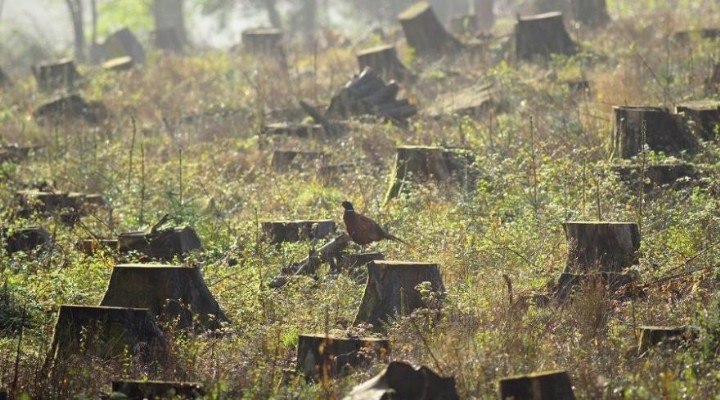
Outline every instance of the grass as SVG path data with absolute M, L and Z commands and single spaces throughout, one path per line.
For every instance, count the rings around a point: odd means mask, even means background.
M 28 116 L 48 96 L 36 93 L 28 76 L 0 96 L 0 119 L 5 140 L 42 146 L 27 163 L 1 165 L 8 177 L 0 182 L 0 203 L 7 212 L 13 208 L 13 193 L 27 183 L 48 179 L 60 189 L 103 193 L 113 205 L 112 224 L 101 223 L 101 216 L 83 219 L 84 228 L 70 229 L 52 219 L 8 222 L 14 226 L 39 222 L 55 235 L 57 247 L 48 255 L 3 254 L 0 264 L 0 304 L 9 304 L 0 315 L 0 386 L 35 397 L 95 398 L 115 376 L 200 381 L 217 398 L 340 398 L 354 385 L 378 373 L 381 364 L 325 384 L 308 384 L 294 371 L 297 333 L 347 331 L 363 294 L 364 282 L 350 274 L 333 275 L 322 269 L 317 279 L 300 277 L 279 290 L 267 286 L 283 267 L 308 255 L 309 242 L 276 247 L 258 239 L 259 219 L 339 218 L 345 198 L 416 246 L 409 248 L 386 242 L 373 245 L 389 259 L 438 262 L 448 291 L 439 321 L 424 312 L 395 320 L 386 327 L 394 359 L 427 365 L 445 375 L 455 375 L 461 398 L 495 398 L 498 378 L 540 370 L 568 369 L 578 398 L 707 398 L 720 390 L 718 347 L 718 283 L 715 269 L 720 258 L 718 200 L 718 147 L 711 143 L 689 161 L 705 165 L 709 173 L 700 186 L 679 190 L 656 189 L 641 200 L 637 188 L 623 184 L 609 169 L 617 162 L 610 146 L 611 106 L 627 104 L 666 105 L 701 96 L 703 79 L 717 60 L 714 42 L 695 40 L 681 49 L 666 45 L 665 33 L 698 23 L 693 11 L 671 13 L 664 1 L 645 8 L 614 3 L 610 8 L 616 22 L 610 29 L 582 37 L 583 53 L 554 59 L 546 66 L 505 62 L 479 66 L 462 57 L 445 63 L 418 84 L 405 88 L 407 96 L 426 106 L 439 91 L 451 91 L 471 83 L 494 83 L 502 110 L 477 118 L 414 119 L 409 128 L 352 122 L 348 135 L 314 140 L 263 136 L 260 125 L 281 115 L 300 121 L 296 99 L 305 98 L 323 105 L 354 71 L 353 48 L 322 49 L 315 55 L 292 50 L 287 75 L 247 57 L 212 51 L 183 58 L 152 53 L 144 69 L 118 75 L 87 68 L 88 84 L 80 91 L 87 99 L 103 101 L 112 112 L 109 121 L 97 127 L 74 123 L 40 126 Z M 41 372 L 59 304 L 99 304 L 115 261 L 108 257 L 87 257 L 74 250 L 73 243 L 90 231 L 103 237 L 151 223 L 168 211 L 197 229 L 206 250 L 197 260 L 208 286 L 231 320 L 223 336 L 169 331 L 173 356 L 159 376 L 132 358 L 119 363 L 78 358 L 66 360 L 67 374 L 55 382 Z M 503 274 L 510 278 L 516 296 L 546 289 L 564 268 L 566 252 L 562 221 L 596 219 L 642 222 L 641 263 L 634 268 L 646 286 L 640 297 L 622 300 L 589 284 L 575 300 L 560 308 L 511 307 Z M 418 185 L 410 194 L 383 205 L 395 148 L 401 144 L 459 146 L 475 151 L 480 178 L 472 191 L 443 184 Z M 699 345 L 681 352 L 659 350 L 643 358 L 636 356 L 634 327 L 643 324 L 697 324 L 703 328 Z M 326 151 L 332 163 L 353 163 L 352 171 L 324 179 L 311 170 L 278 174 L 269 167 L 274 148 Z M 559 80 L 586 77 L 593 87 L 590 97 L 573 97 Z M 23 309 L 28 313 L 19 353 L 17 320 Z M 651 162 L 673 161 L 661 154 L 647 155 Z M 654 31 L 655 21 L 672 21 Z

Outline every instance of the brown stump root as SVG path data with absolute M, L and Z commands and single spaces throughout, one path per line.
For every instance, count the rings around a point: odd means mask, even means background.
M 640 243 L 639 226 L 635 223 L 609 222 L 566 222 L 564 226 L 568 247 L 567 262 L 565 272 L 604 272 L 619 273 L 637 262 Z
M 612 108 L 614 112 L 613 131 L 615 148 L 621 158 L 630 158 L 637 155 L 642 151 L 645 142 L 652 151 L 664 152 L 668 155 L 678 156 L 684 153 L 693 154 L 699 147 L 698 141 L 688 129 L 682 116 L 671 114 L 667 109 L 659 107 L 629 106 L 616 106 Z
M 430 263 L 402 262 L 396 261 L 373 261 L 367 265 L 368 271 L 368 278 L 361 303 L 357 314 L 355 318 L 354 325 L 362 323 L 370 323 L 375 327 L 379 327 L 390 318 L 396 315 L 404 316 L 408 315 L 418 308 L 429 308 L 437 305 L 427 304 L 415 287 L 424 282 L 430 282 L 431 290 L 443 294 L 445 289 L 438 265 Z
M 575 398 L 570 378 L 566 371 L 552 371 L 548 372 L 542 372 L 505 378 L 500 380 L 500 400 L 574 400 Z
M 661 343 L 668 346 L 677 347 L 685 345 L 696 340 L 699 334 L 700 329 L 696 326 L 681 326 L 677 327 L 653 326 L 640 326 L 638 329 L 638 352 L 641 354 Z
M 217 329 L 222 321 L 227 323 L 228 319 L 207 287 L 198 268 L 157 265 L 127 264 L 115 266 L 104 296 L 101 302 L 101 306 L 144 308 L 149 309 L 153 315 L 162 317 L 164 321 L 172 321 L 177 320 L 177 327 L 181 329 L 192 327 L 198 325 L 208 329 Z
M 205 392 L 199 383 L 162 381 L 117 380 L 112 382 L 111 386 L 113 393 L 120 393 L 124 395 L 126 399 L 131 400 L 156 399 L 196 399 L 203 398 Z
M 519 18 L 515 27 L 516 53 L 517 60 L 531 60 L 537 57 L 548 59 L 551 54 L 558 54 L 571 55 L 576 52 L 576 45 L 570 37 L 565 28 L 563 21 L 563 14 L 559 12 L 552 12 L 548 13 L 533 15 Z
M 379 74 L 384 80 L 396 80 L 401 82 L 411 78 L 411 74 L 399 58 L 395 46 L 391 45 L 381 45 L 375 47 L 363 50 L 357 54 L 357 58 L 359 69 L 362 70 L 367 67 L 371 68 Z
M 426 366 L 416 367 L 404 362 L 393 361 L 379 374 L 369 380 L 354 387 L 344 400 L 370 400 L 399 399 L 430 400 L 458 400 L 459 396 L 456 389 L 455 377 L 442 377 Z
M 352 369 L 370 365 L 372 361 L 386 362 L 389 357 L 390 349 L 389 340 L 385 339 L 349 337 L 341 337 L 321 335 L 299 335 L 297 359 L 297 364 L 308 379 L 318 380 L 324 378 L 336 377 L 348 373 Z
M 430 5 L 426 2 L 422 1 L 411 6 L 400 14 L 398 17 L 409 46 L 415 49 L 417 53 L 420 57 L 437 57 L 447 54 L 451 54 L 462 49 L 463 45 L 460 41 L 447 32 L 438 19 Z

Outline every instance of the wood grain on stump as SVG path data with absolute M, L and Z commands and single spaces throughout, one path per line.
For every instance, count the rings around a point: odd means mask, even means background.
M 389 359 L 390 347 L 388 339 L 349 337 L 328 336 L 320 334 L 301 334 L 298 339 L 297 365 L 308 379 L 320 380 L 324 377 L 329 378 L 336 377 L 348 373 L 353 369 L 368 366 L 373 362 L 385 362 Z
M 699 146 L 697 139 L 686 126 L 684 118 L 679 115 L 671 114 L 667 109 L 660 107 L 632 106 L 613 106 L 614 118 L 613 122 L 614 148 L 621 158 L 630 158 L 639 154 L 645 143 L 652 151 L 663 152 L 667 155 L 679 156 L 685 153 L 691 154 L 698 150 Z M 645 128 L 643 133 L 643 124 Z
M 459 396 L 456 389 L 456 382 L 454 377 L 442 377 L 426 366 L 416 367 L 404 362 L 393 361 L 379 374 L 367 381 L 356 386 L 352 390 L 343 400 L 374 400 L 397 399 L 430 400 L 458 400 Z
M 574 400 L 575 397 L 569 375 L 566 371 L 549 371 L 509 377 L 501 379 L 499 385 L 501 400 Z
M 576 45 L 570 37 L 565 28 L 563 20 L 563 14 L 559 12 L 551 12 L 529 16 L 520 17 L 515 27 L 516 53 L 517 60 L 532 60 L 536 58 L 548 59 L 551 54 L 558 54 L 571 55 L 576 52 Z
M 661 344 L 676 348 L 691 343 L 697 339 L 701 328 L 694 326 L 677 326 L 673 327 L 663 326 L 641 326 L 637 328 L 638 334 L 638 352 L 642 354 L 651 348 Z
M 461 50 L 463 46 L 461 42 L 446 31 L 438 19 L 429 3 L 423 1 L 415 4 L 399 14 L 398 18 L 408 43 L 410 47 L 414 48 L 418 56 L 435 58 L 447 54 L 451 54 Z
M 640 237 L 639 227 L 636 223 L 616 222 L 567 222 L 563 224 L 566 235 L 568 251 L 565 272 L 611 272 L 618 273 L 637 263 L 639 257 Z
M 420 293 L 416 290 L 416 286 L 424 282 L 430 282 L 431 291 L 443 294 L 445 289 L 438 265 L 433 263 L 406 262 L 396 261 L 373 261 L 367 265 L 368 271 L 368 278 L 363 297 L 353 324 L 369 323 L 378 328 L 385 322 L 397 315 L 402 316 L 408 315 L 418 308 L 427 308 L 435 305 L 426 304 Z
M 265 238 L 272 244 L 277 244 L 287 242 L 309 241 L 324 238 L 334 233 L 337 228 L 337 224 L 332 220 L 296 220 L 292 221 L 265 221 L 261 222 L 261 229 Z
M 228 320 L 206 285 L 198 268 L 163 265 L 141 264 L 122 264 L 114 267 L 106 292 L 101 302 L 101 306 L 140 308 L 148 308 L 153 315 L 158 316 L 165 321 L 177 321 L 177 327 L 181 329 L 197 326 L 210 329 L 215 329 Z
M 151 380 L 115 380 L 111 382 L 112 393 L 120 393 L 124 395 L 123 399 L 133 400 L 154 399 L 182 399 L 184 400 L 204 398 L 205 394 L 201 384 L 189 382 L 155 381 Z
M 703 101 L 697 101 L 687 102 L 676 105 L 675 110 L 676 114 L 683 114 L 691 124 L 691 131 L 698 137 L 707 141 L 715 140 L 717 137 L 717 128 L 720 123 L 720 102 L 707 100 Z
M 39 90 L 47 92 L 59 89 L 71 89 L 75 88 L 82 78 L 77 69 L 75 62 L 73 60 L 65 59 L 54 63 L 49 63 L 37 65 L 32 67 L 32 71 L 38 86 Z
M 411 73 L 399 59 L 395 46 L 391 45 L 380 45 L 360 51 L 357 55 L 358 66 L 361 71 L 366 67 L 370 67 L 380 75 L 384 80 L 396 80 L 402 82 L 412 77 Z

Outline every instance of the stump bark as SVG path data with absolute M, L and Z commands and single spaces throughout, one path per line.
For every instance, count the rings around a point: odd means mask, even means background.
M 360 51 L 357 55 L 358 66 L 361 71 L 368 67 L 372 68 L 375 71 L 384 79 L 389 81 L 394 80 L 402 82 L 411 79 L 412 75 L 405 65 L 399 59 L 395 46 L 391 45 L 381 45 Z
M 443 294 L 445 290 L 438 264 L 426 263 L 391 261 L 373 261 L 367 265 L 368 271 L 368 278 L 363 297 L 354 321 L 354 325 L 366 322 L 378 327 L 396 315 L 405 316 L 419 308 L 438 307 L 438 304 L 427 304 L 415 287 L 424 282 L 430 282 L 430 291 Z
M 283 33 L 281 30 L 272 28 L 255 28 L 242 31 L 242 45 L 245 52 L 256 56 L 265 57 L 276 60 L 282 66 L 286 66 L 286 59 L 283 41 Z
M 501 379 L 499 384 L 501 400 L 574 400 L 575 397 L 569 375 L 566 371 L 549 371 L 547 372 L 541 372 L 525 375 L 520 375 Z
M 691 123 L 691 130 L 695 136 L 707 141 L 711 141 L 717 139 L 717 128 L 720 123 L 720 102 L 707 100 L 705 101 L 699 101 L 687 102 L 676 105 L 675 110 L 675 114 L 683 114 Z
M 389 359 L 390 347 L 388 339 L 328 336 L 320 334 L 299 334 L 298 343 L 297 364 L 307 379 L 318 381 L 324 378 L 332 378 L 347 374 L 356 368 L 364 368 L 375 362 L 385 363 Z
M 310 151 L 282 150 L 277 150 L 273 152 L 271 163 L 272 169 L 278 172 L 286 172 L 290 170 L 303 171 L 310 169 L 313 170 L 317 170 L 322 163 L 326 155 L 324 152 Z
M 201 399 L 206 395 L 200 383 L 163 381 L 116 380 L 111 383 L 112 392 L 124 395 L 123 399 L 133 400 L 156 399 L 181 399 L 185 400 L 194 399 Z
M 398 17 L 409 46 L 415 49 L 417 56 L 431 58 L 436 58 L 448 54 L 452 54 L 462 49 L 463 45 L 459 40 L 447 32 L 438 19 L 429 3 L 422 1 L 411 6 L 401 13 Z
M 296 220 L 294 221 L 267 221 L 261 222 L 261 229 L 265 238 L 272 244 L 278 244 L 286 242 L 311 241 L 324 238 L 336 232 L 337 226 L 333 220 Z
M 50 233 L 43 228 L 38 226 L 33 227 L 27 227 L 15 229 L 9 234 L 5 229 L 0 229 L 0 235 L 3 239 L 5 249 L 8 254 L 11 254 L 22 251 L 31 251 L 40 248 L 40 247 L 50 245 L 52 241 Z
M 217 329 L 223 321 L 228 323 L 228 319 L 207 287 L 198 268 L 163 265 L 123 264 L 114 267 L 108 286 L 100 305 L 105 306 L 137 308 L 148 308 L 152 314 L 164 321 L 177 321 L 177 328 L 182 329 L 194 327 L 201 327 L 207 329 Z
M 406 191 L 408 186 L 413 183 L 422 183 L 432 180 L 439 182 L 453 179 L 464 186 L 472 188 L 476 177 L 474 162 L 474 155 L 469 151 L 458 149 L 446 149 L 441 147 L 421 146 L 401 146 L 396 149 L 395 164 L 388 191 L 385 197 L 386 202 Z
M 119 253 L 128 253 L 134 251 L 141 254 L 141 260 L 146 260 L 155 259 L 166 262 L 172 261 L 176 257 L 182 259 L 193 251 L 202 249 L 201 241 L 198 235 L 191 227 L 185 226 L 179 227 L 170 227 L 165 229 L 148 232 L 131 232 L 123 233 L 118 236 Z
M 40 91 L 49 92 L 59 89 L 66 89 L 70 90 L 75 88 L 79 83 L 82 78 L 77 69 L 74 60 L 65 59 L 54 63 L 49 63 L 37 65 L 32 67 L 32 71 Z
M 671 114 L 667 109 L 659 107 L 633 106 L 613 106 L 614 116 L 614 147 L 621 158 L 630 158 L 639 154 L 645 143 L 652 150 L 665 153 L 667 155 L 680 156 L 684 153 L 692 154 L 698 150 L 699 146 L 698 142 L 686 126 L 682 116 Z
M 571 2 L 574 20 L 587 27 L 593 28 L 597 28 L 605 26 L 611 21 L 607 9 L 606 0 L 572 0 Z
M 105 60 L 123 57 L 130 57 L 134 64 L 145 64 L 146 54 L 145 49 L 129 28 L 125 27 L 112 33 L 105 40 L 103 46 L 103 59 Z
M 662 344 L 674 348 L 685 346 L 698 339 L 700 328 L 696 326 L 678 326 L 674 327 L 660 326 L 640 326 L 638 329 L 638 354 L 644 353 L 651 348 Z
M 65 121 L 74 122 L 78 120 L 82 120 L 90 124 L 97 124 L 105 120 L 107 116 L 107 108 L 100 102 L 88 102 L 78 94 L 71 94 L 73 95 L 64 96 L 43 104 L 33 112 L 33 117 L 41 123 L 46 122 L 50 122 Z
M 551 54 L 573 55 L 576 51 L 576 45 L 567 32 L 563 22 L 563 14 L 559 12 L 551 12 L 549 13 L 539 14 L 523 17 L 519 17 L 515 27 L 516 55 L 517 59 L 529 61 L 538 58 L 548 60 Z
M 638 262 L 640 242 L 639 226 L 635 223 L 613 222 L 567 222 L 563 224 L 566 235 L 568 252 L 565 272 L 604 272 L 619 273 Z
M 458 400 L 459 396 L 456 389 L 455 377 L 442 377 L 426 366 L 416 367 L 404 362 L 393 361 L 379 374 L 367 381 L 356 386 L 352 390 L 343 400 L 374 400 L 397 399 L 430 400 Z

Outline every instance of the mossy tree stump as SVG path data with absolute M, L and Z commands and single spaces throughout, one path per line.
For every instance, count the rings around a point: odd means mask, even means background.
M 661 344 L 676 348 L 681 346 L 685 346 L 697 340 L 700 330 L 698 326 L 677 326 L 673 327 L 661 326 L 641 326 L 637 328 L 638 334 L 638 351 L 641 355 L 651 348 Z
M 332 220 L 297 220 L 293 221 L 265 221 L 261 222 L 261 229 L 265 238 L 272 244 L 278 244 L 288 242 L 310 241 L 324 238 L 334 233 L 337 228 L 337 224 Z
M 209 329 L 217 329 L 222 321 L 227 323 L 228 319 L 207 287 L 198 268 L 163 265 L 123 264 L 114 267 L 106 292 L 101 302 L 101 306 L 140 308 L 148 308 L 153 315 L 158 316 L 165 321 L 177 321 L 177 327 L 181 329 L 197 326 Z
M 499 383 L 500 399 L 503 400 L 574 400 L 575 397 L 569 375 L 566 371 L 549 371 L 509 377 L 501 379 Z
M 49 245 L 52 243 L 51 235 L 44 228 L 37 226 L 32 227 L 26 227 L 18 229 L 14 229 L 12 232 L 8 232 L 4 229 L 0 230 L 0 235 L 3 239 L 5 249 L 8 254 L 11 254 L 22 251 L 32 251 L 41 247 Z
M 123 57 L 130 57 L 134 64 L 145 64 L 146 54 L 145 49 L 129 28 L 124 27 L 107 36 L 103 44 L 103 59 L 108 60 Z
M 576 52 L 576 45 L 567 32 L 563 20 L 563 14 L 559 12 L 548 12 L 550 13 L 539 14 L 523 17 L 519 17 L 515 27 L 516 55 L 517 59 L 530 61 L 537 58 L 545 59 L 549 59 L 551 54 L 571 55 Z
M 163 360 L 168 354 L 168 347 L 165 337 L 147 308 L 130 308 L 63 305 L 60 308 L 48 357 L 45 365 L 54 369 L 56 360 L 64 360 L 69 357 L 87 355 L 107 360 L 128 354 L 139 358 L 144 363 Z
M 368 278 L 363 297 L 353 324 L 370 323 L 376 328 L 396 315 L 403 316 L 409 315 L 418 308 L 437 308 L 439 304 L 428 304 L 416 287 L 423 282 L 430 282 L 430 291 L 443 295 L 445 290 L 438 264 L 428 263 L 391 261 L 373 261 L 367 265 L 368 271 Z
M 37 65 L 32 67 L 32 71 L 38 86 L 39 90 L 46 92 L 53 91 L 59 89 L 74 89 L 79 83 L 82 78 L 77 69 L 75 62 L 69 59 L 65 59 L 54 63 L 49 63 Z
M 684 114 L 688 120 L 693 124 L 691 129 L 696 136 L 704 140 L 709 141 L 715 140 L 717 137 L 716 129 L 720 123 L 720 102 L 716 101 L 695 101 L 678 104 L 675 108 L 676 114 Z
M 606 0 L 571 0 L 572 12 L 574 20 L 587 27 L 594 28 L 602 27 L 608 24 L 611 20 L 607 10 Z
M 407 190 L 407 186 L 412 183 L 422 183 L 432 180 L 439 182 L 453 179 L 468 187 L 474 187 L 474 155 L 468 151 L 459 149 L 446 149 L 441 147 L 423 146 L 401 146 L 396 149 L 395 164 L 388 191 L 385 197 L 386 202 L 396 197 L 401 193 Z
M 181 399 L 186 400 L 203 398 L 206 395 L 201 384 L 189 382 L 181 382 L 142 380 L 116 380 L 111 383 L 112 392 L 124 395 L 124 399 L 134 400 L 153 399 Z
M 202 244 L 200 239 L 196 232 L 190 226 L 182 226 L 178 227 L 171 227 L 160 230 L 148 232 L 129 232 L 123 233 L 118 236 L 118 245 L 120 253 L 138 252 L 143 260 L 155 259 L 167 262 L 171 261 L 176 257 L 183 258 L 193 251 L 202 250 Z
M 634 106 L 613 106 L 614 116 L 613 124 L 614 147 L 621 158 L 630 158 L 639 154 L 642 150 L 645 143 L 652 150 L 665 153 L 666 155 L 679 156 L 685 153 L 691 154 L 697 151 L 699 147 L 697 139 L 688 129 L 682 116 L 669 113 L 667 109 L 660 107 Z
M 398 56 L 397 51 L 394 45 L 380 45 L 360 51 L 357 55 L 358 66 L 361 71 L 366 67 L 370 67 L 386 80 L 396 80 L 402 82 L 412 77 L 410 72 L 400 60 Z
M 317 380 L 336 377 L 348 373 L 354 368 L 368 367 L 372 361 L 387 362 L 390 351 L 389 339 L 327 336 L 320 334 L 299 334 L 298 342 L 297 365 L 309 380 Z
M 455 53 L 463 48 L 462 44 L 459 40 L 448 33 L 438 19 L 429 3 L 423 1 L 414 4 L 398 15 L 398 17 L 409 46 L 415 49 L 416 53 L 421 57 L 436 58 L 443 55 Z
M 316 170 L 322 164 L 326 154 L 322 152 L 312 151 L 284 150 L 277 150 L 272 153 L 271 165 L 272 169 L 278 172 L 286 172 L 290 170 L 304 171 L 309 169 Z
M 582 273 L 593 272 L 601 272 L 620 273 L 625 269 L 637 263 L 639 257 L 640 237 L 639 227 L 636 223 L 616 222 L 567 222 L 563 224 L 566 235 L 567 245 L 567 258 L 565 272 L 578 272 Z
M 416 367 L 404 362 L 393 361 L 379 374 L 369 380 L 354 387 L 344 400 L 373 400 L 396 399 L 439 400 L 458 400 L 459 396 L 456 389 L 456 382 L 454 377 L 442 377 L 426 366 Z

